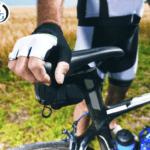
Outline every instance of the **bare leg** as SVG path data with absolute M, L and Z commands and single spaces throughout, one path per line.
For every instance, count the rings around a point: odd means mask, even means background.
M 77 129 L 77 136 L 79 136 L 83 134 L 85 132 L 89 125 L 90 119 L 90 115 L 88 115 L 90 114 L 86 115 L 78 122 Z M 88 110 L 85 100 L 83 100 L 83 101 L 77 104 L 74 110 L 73 120 L 75 121 L 86 112 L 88 111 Z
M 125 99 L 127 92 L 129 88 L 130 87 L 121 87 L 113 85 L 110 83 L 109 82 L 108 90 L 108 94 L 105 101 L 105 105 L 111 105 L 116 104 L 123 101 Z M 115 118 L 110 124 L 109 126 L 111 130 L 112 129 L 116 126 L 116 123 Z

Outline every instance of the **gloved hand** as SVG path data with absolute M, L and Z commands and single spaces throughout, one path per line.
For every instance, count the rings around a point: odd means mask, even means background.
M 45 59 L 49 59 L 48 56 L 56 62 L 57 59 L 57 66 L 55 72 L 55 76 L 57 83 L 62 84 L 64 79 L 65 74 L 68 72 L 71 58 L 71 50 L 68 45 L 63 35 L 63 33 L 61 29 L 58 25 L 51 23 L 46 23 L 37 27 L 33 33 L 29 36 L 24 37 L 18 40 L 14 47 L 13 51 L 9 55 L 9 60 L 8 67 L 19 76 L 25 79 L 31 83 L 33 84 L 42 83 L 49 85 L 51 84 L 51 80 L 44 67 L 45 61 Z

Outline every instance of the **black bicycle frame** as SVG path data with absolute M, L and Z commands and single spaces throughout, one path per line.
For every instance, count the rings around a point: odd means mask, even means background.
M 92 123 L 88 129 L 85 133 L 80 139 L 80 144 L 78 145 L 78 149 L 81 150 L 86 150 L 87 147 L 92 139 L 97 135 L 101 149 L 102 150 L 110 150 L 114 149 L 113 142 L 109 127 L 109 123 L 115 118 L 119 116 L 132 110 L 136 109 L 149 103 L 150 103 L 150 93 L 144 95 L 139 97 L 133 98 L 129 100 L 110 106 L 105 106 L 101 95 L 101 90 L 103 83 L 103 81 L 99 79 L 96 70 L 95 71 L 92 76 L 85 78 L 81 84 L 83 90 L 84 88 L 86 102 L 92 121 Z M 76 149 L 72 149 L 70 150 L 74 150 Z

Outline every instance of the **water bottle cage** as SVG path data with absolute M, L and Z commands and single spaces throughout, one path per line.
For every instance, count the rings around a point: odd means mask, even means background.
M 150 127 L 148 126 L 147 126 L 139 133 L 140 141 L 140 150 L 150 150 Z M 146 131 L 146 135 L 145 133 Z

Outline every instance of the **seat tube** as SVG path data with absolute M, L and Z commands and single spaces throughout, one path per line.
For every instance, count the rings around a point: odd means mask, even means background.
M 105 105 L 104 106 L 103 100 L 101 94 L 101 89 L 102 85 L 100 79 L 99 81 L 96 79 L 95 78 L 91 79 L 87 78 L 89 79 L 84 79 L 84 87 L 85 99 L 90 115 L 91 118 L 93 123 L 94 123 L 94 126 L 98 133 L 98 131 L 99 127 L 101 118 L 101 111 Z
M 86 79 L 84 80 L 85 86 L 85 91 L 86 95 L 85 99 L 90 115 L 94 126 L 93 127 L 97 132 L 103 127 L 103 123 L 105 123 L 104 118 L 105 115 L 107 120 L 106 110 L 103 101 L 101 93 L 101 89 L 103 84 L 103 81 L 98 79 Z M 112 138 L 110 134 L 109 125 L 106 127 L 105 125 L 105 132 L 106 134 L 106 130 L 108 134 L 104 136 L 102 133 L 104 132 L 99 132 L 99 134 L 97 135 L 101 149 L 102 150 L 112 150 L 113 146 L 111 140 L 112 142 Z

